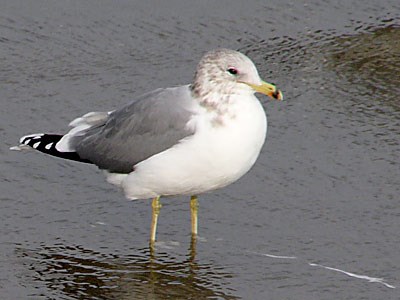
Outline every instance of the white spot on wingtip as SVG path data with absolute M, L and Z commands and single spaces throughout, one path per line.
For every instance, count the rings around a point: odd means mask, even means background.
M 45 149 L 50 150 L 51 146 L 52 148 L 53 143 L 50 143 L 46 145 L 45 148 Z
M 29 140 L 33 138 L 38 138 L 44 135 L 44 133 L 35 133 L 37 134 L 32 134 L 21 137 L 19 141 L 22 145 L 23 143 L 23 141 L 28 138 Z
M 26 145 L 30 142 L 31 139 L 27 139 L 22 143 Z
M 32 147 L 35 149 L 39 146 L 41 142 L 39 142 L 41 141 L 37 142 L 35 144 L 34 143 Z

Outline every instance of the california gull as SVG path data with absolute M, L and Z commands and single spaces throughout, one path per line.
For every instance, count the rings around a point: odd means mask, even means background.
M 239 52 L 227 49 L 217 49 L 206 53 L 200 60 L 192 84 L 177 87 L 158 89 L 143 95 L 119 109 L 109 112 L 91 112 L 70 122 L 72 129 L 64 135 L 56 134 L 32 134 L 22 137 L 19 145 L 10 149 L 19 150 L 31 148 L 56 157 L 94 164 L 106 172 L 108 182 L 121 187 L 128 199 L 142 199 L 153 198 L 152 205 L 153 210 L 150 240 L 152 244 L 155 240 L 158 215 L 161 207 L 159 200 L 161 196 L 186 195 L 192 196 L 190 201 L 193 239 L 197 236 L 197 195 L 229 185 L 244 175 L 254 164 L 264 143 L 267 129 L 267 118 L 259 101 L 254 95 L 255 91 L 280 100 L 283 94 L 272 84 L 262 81 L 254 64 L 248 57 Z

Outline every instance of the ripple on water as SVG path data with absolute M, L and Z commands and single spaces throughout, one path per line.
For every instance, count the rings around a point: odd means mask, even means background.
M 390 26 L 376 28 L 350 36 L 339 37 L 333 40 L 328 46 L 327 67 L 332 69 L 339 75 L 344 77 L 351 83 L 361 88 L 365 88 L 365 92 L 375 96 L 374 100 L 380 104 L 392 106 L 396 111 L 400 111 L 400 98 L 398 97 L 400 90 L 400 58 L 400 26 L 388 25 Z

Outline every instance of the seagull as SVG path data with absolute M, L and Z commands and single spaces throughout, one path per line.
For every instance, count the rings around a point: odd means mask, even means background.
M 43 153 L 64 159 L 93 164 L 105 172 L 107 181 L 122 188 L 127 198 L 132 200 L 152 198 L 152 217 L 150 237 L 150 243 L 154 244 L 156 238 L 157 222 L 161 207 L 160 197 L 183 195 L 190 196 L 191 224 L 192 239 L 196 239 L 198 232 L 198 195 L 207 192 L 224 187 L 234 182 L 248 172 L 255 162 L 265 141 L 267 129 L 267 120 L 263 107 L 254 94 L 257 92 L 278 100 L 283 100 L 282 92 L 274 85 L 261 80 L 254 63 L 242 53 L 228 49 L 216 49 L 206 53 L 199 61 L 192 84 L 175 87 L 157 89 L 142 95 L 119 109 L 107 112 L 90 112 L 74 120 L 69 125 L 73 128 L 65 134 L 42 133 L 26 135 L 20 139 L 20 145 L 9 148 L 13 150 L 21 150 L 34 149 Z

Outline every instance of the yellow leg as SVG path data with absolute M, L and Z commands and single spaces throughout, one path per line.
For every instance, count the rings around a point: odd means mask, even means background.
M 191 210 L 191 226 L 192 238 L 196 239 L 198 231 L 198 201 L 197 196 L 193 195 L 194 196 L 191 196 L 190 206 Z
M 160 200 L 160 196 L 158 196 L 154 198 L 152 202 L 152 220 L 151 227 L 150 240 L 150 244 L 153 245 L 155 241 L 156 237 L 156 233 L 157 227 L 158 216 L 160 212 L 161 206 Z

